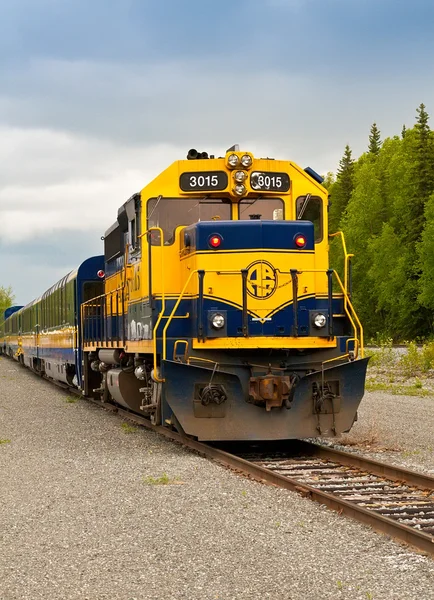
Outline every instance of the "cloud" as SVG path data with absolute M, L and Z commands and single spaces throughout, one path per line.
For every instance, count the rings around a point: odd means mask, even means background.
M 0 218 L 1 226 L 0 239 L 17 243 L 34 238 L 37 244 L 43 235 L 46 239 L 57 231 L 64 229 L 80 231 L 99 231 L 101 235 L 116 218 L 118 207 L 180 155 L 180 148 L 157 145 L 150 147 L 128 147 L 102 140 L 88 139 L 70 134 L 41 130 L 21 130 L 2 128 L 0 132 L 0 161 L 3 173 L 0 188 Z

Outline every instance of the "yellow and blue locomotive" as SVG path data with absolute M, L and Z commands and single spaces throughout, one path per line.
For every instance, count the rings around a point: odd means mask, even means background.
M 350 258 L 343 243 L 345 270 L 344 282 L 329 266 L 328 194 L 314 170 L 302 169 L 292 162 L 258 158 L 233 146 L 221 159 L 191 149 L 186 159 L 174 163 L 119 209 L 117 220 L 104 236 L 105 266 L 105 293 L 83 304 L 81 314 L 84 365 L 83 394 L 97 393 L 131 410 L 147 414 L 156 423 L 171 426 L 201 440 L 284 439 L 338 434 L 351 428 L 364 390 L 367 360 L 363 358 L 363 331 L 350 300 Z
M 154 423 L 171 427 L 202 440 L 268 440 L 337 435 L 351 428 L 364 390 L 367 362 L 363 355 L 363 330 L 351 303 L 351 259 L 342 236 L 344 280 L 329 265 L 328 195 L 321 178 L 310 168 L 303 170 L 292 162 L 258 158 L 234 145 L 221 159 L 190 149 L 186 160 L 178 160 L 120 207 L 116 221 L 104 234 L 104 257 L 89 258 L 75 273 L 69 274 L 39 298 L 5 318 L 0 345 L 34 370 L 82 390 L 83 395 L 93 396 L 148 416 Z

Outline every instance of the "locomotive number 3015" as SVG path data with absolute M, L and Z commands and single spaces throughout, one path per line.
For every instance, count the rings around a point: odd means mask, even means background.
M 203 172 L 190 172 L 182 173 L 180 177 L 180 187 L 183 191 L 224 190 L 228 187 L 228 175 L 223 171 L 205 171 Z

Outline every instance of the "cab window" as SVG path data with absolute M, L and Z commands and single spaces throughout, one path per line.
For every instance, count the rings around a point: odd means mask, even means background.
M 268 198 L 250 199 L 246 198 L 241 200 L 239 204 L 239 220 L 252 220 L 256 219 L 265 220 L 284 220 L 284 204 L 282 200 L 278 198 Z
M 298 197 L 296 201 L 296 216 L 297 220 L 304 220 L 312 222 L 314 226 L 315 243 L 321 242 L 323 238 L 323 202 L 321 198 L 317 196 L 313 196 L 310 194 Z
M 147 208 L 147 225 L 148 229 L 152 227 L 159 227 L 163 230 L 164 238 L 164 245 L 173 245 L 175 230 L 178 226 L 186 226 L 191 225 L 200 221 L 231 220 L 231 204 L 229 200 L 224 199 L 182 198 L 165 198 L 161 197 L 148 199 Z M 160 237 L 158 232 L 152 232 L 151 239 L 151 245 L 160 245 Z

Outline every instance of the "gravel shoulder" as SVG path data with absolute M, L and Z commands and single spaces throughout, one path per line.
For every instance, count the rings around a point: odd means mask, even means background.
M 119 416 L 100 409 L 85 400 L 76 400 L 3 357 L 0 364 L 0 600 L 48 599 L 197 600 L 267 599 L 316 600 L 330 599 L 379 600 L 434 599 L 434 562 L 355 522 L 342 517 L 291 492 L 267 486 L 245 479 L 148 431 L 125 426 Z M 381 420 L 377 399 L 368 395 L 360 414 L 361 424 L 373 405 Z M 380 404 L 388 415 L 387 396 Z M 172 481 L 167 485 L 158 485 L 159 479 Z M 398 431 L 391 421 L 391 431 Z
M 416 396 L 396 395 L 382 391 L 380 392 L 366 392 L 358 412 L 358 420 L 354 425 L 350 433 L 342 437 L 344 444 L 342 449 L 354 451 L 376 459 L 410 469 L 420 471 L 434 476 L 434 396 Z M 334 446 L 341 448 L 339 440 Z

